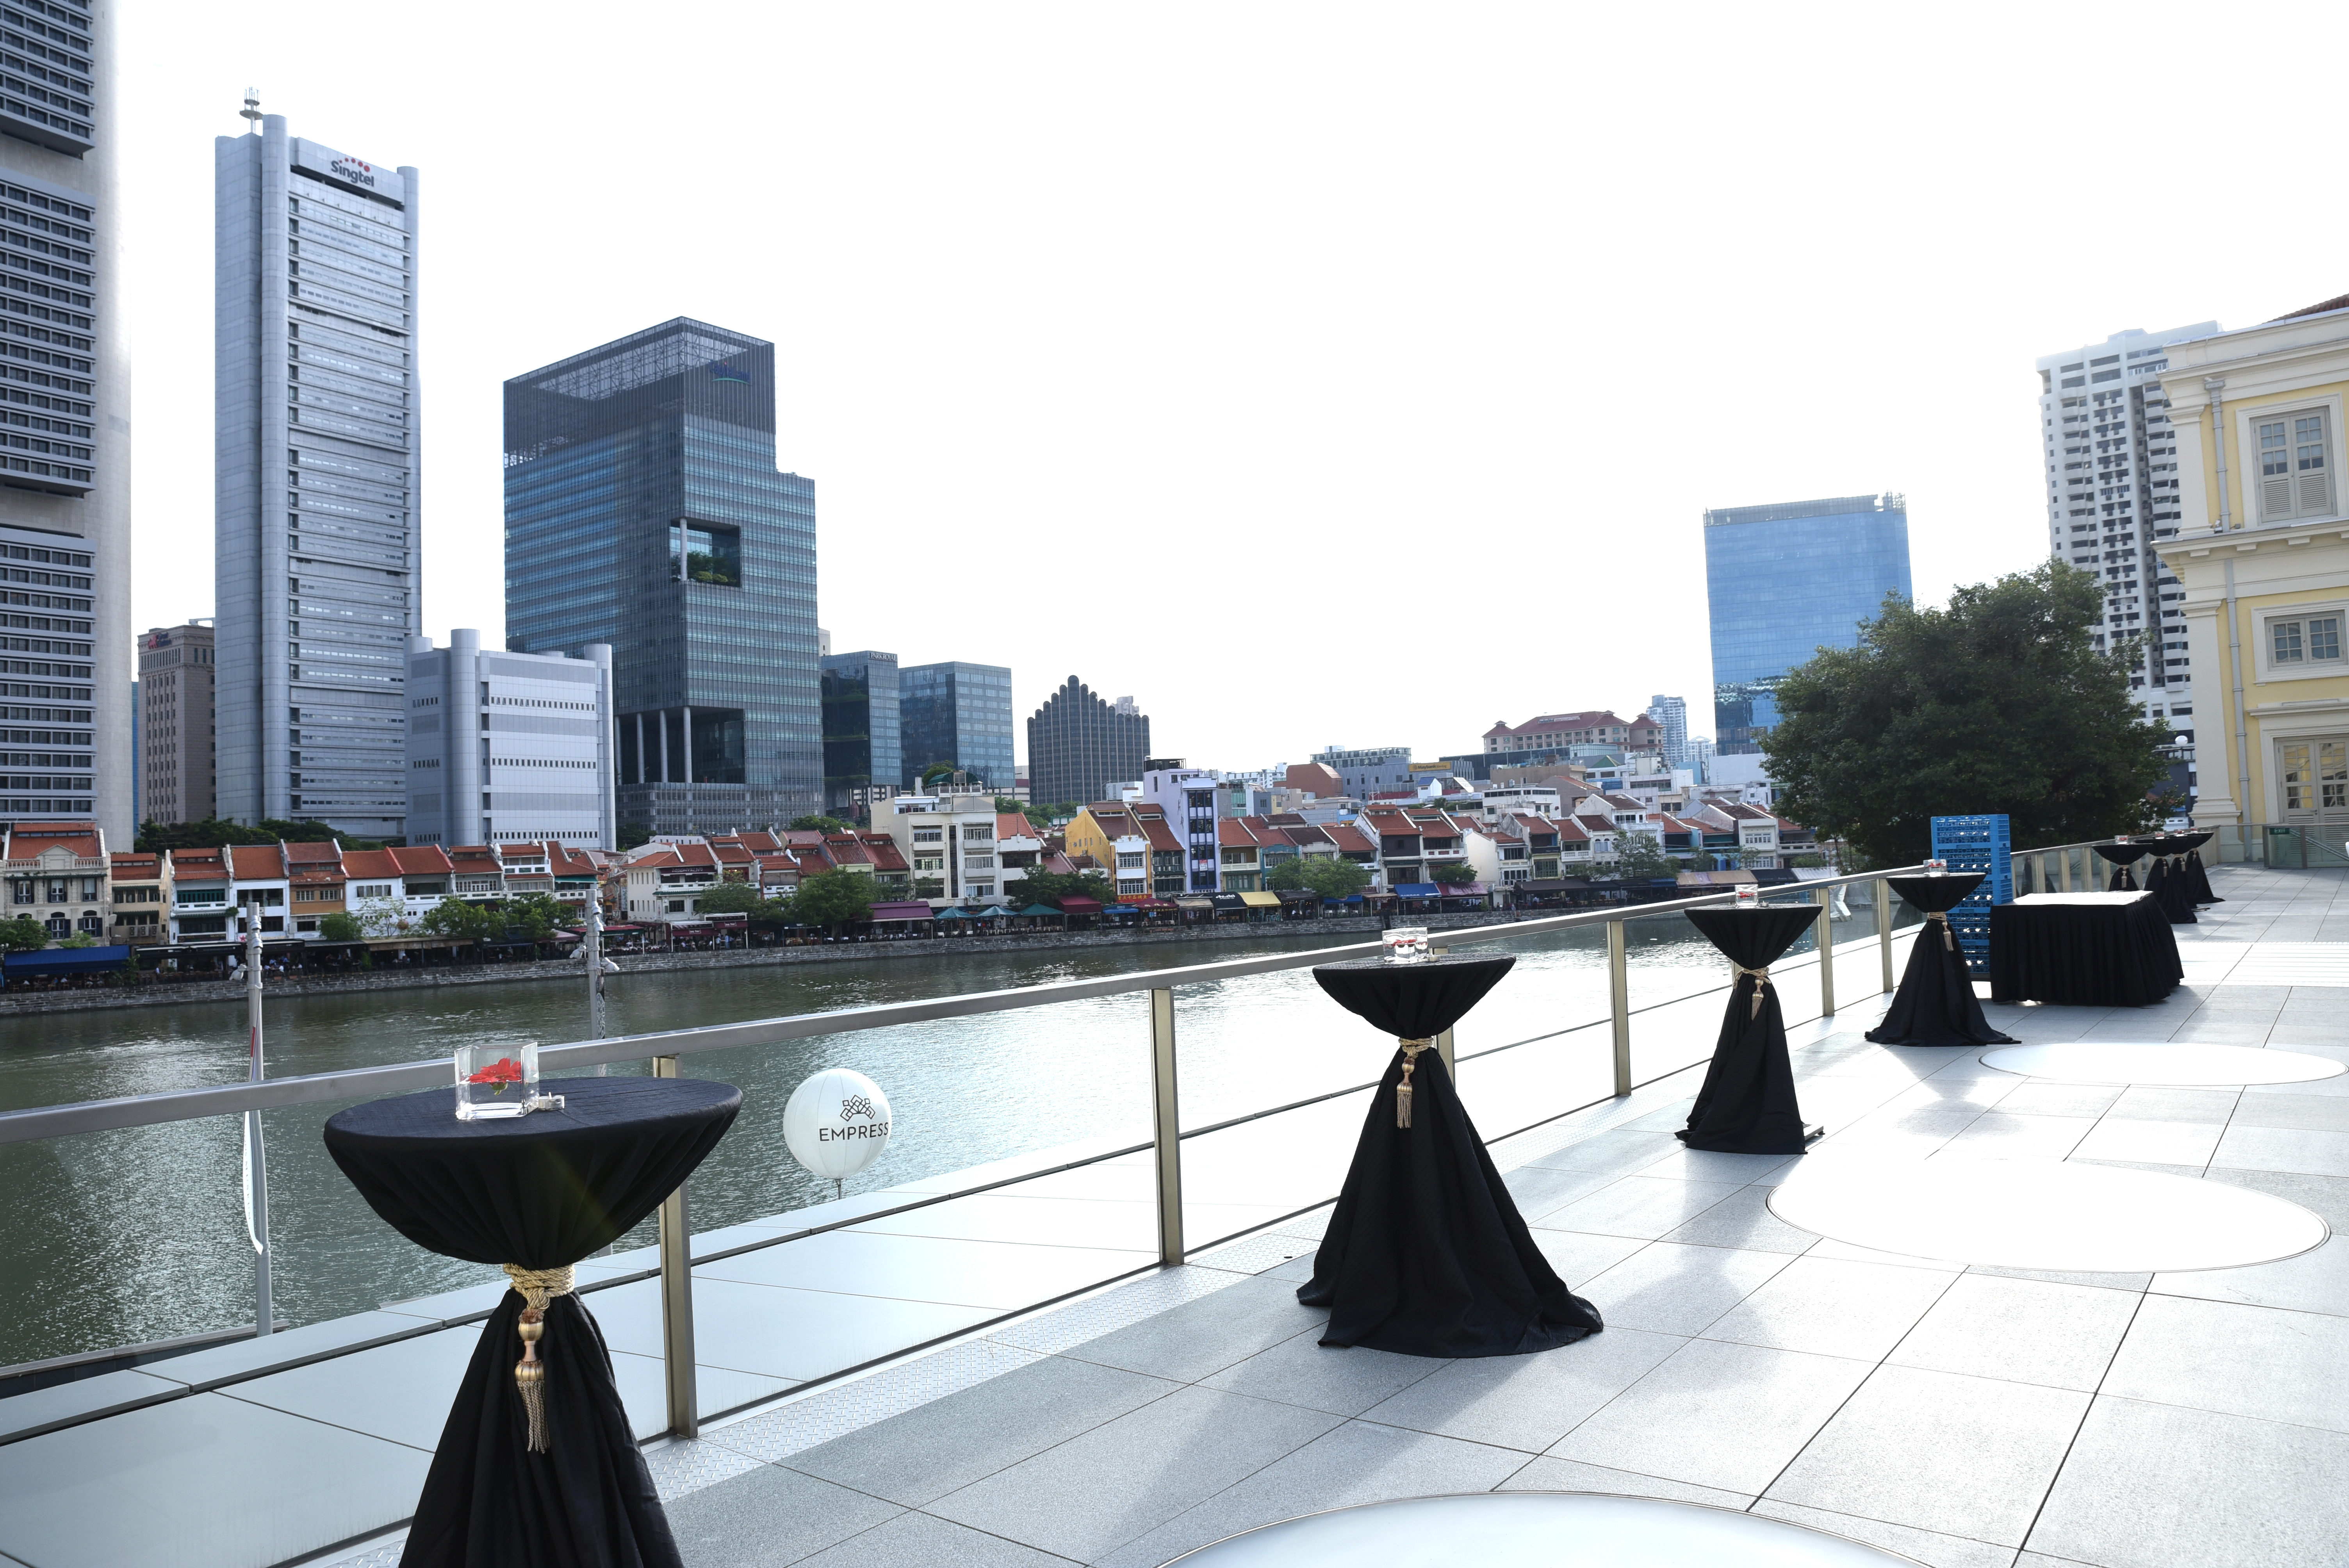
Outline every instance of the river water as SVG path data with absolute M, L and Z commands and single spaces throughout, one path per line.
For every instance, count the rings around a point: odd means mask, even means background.
M 696 1231 L 789 1211 L 833 1195 L 788 1156 L 780 1113 L 792 1088 L 820 1068 L 851 1066 L 874 1078 L 891 1099 L 895 1129 L 885 1156 L 851 1187 L 870 1191 L 1087 1137 L 1146 1141 L 1150 1103 L 1146 997 L 1140 994 L 684 1057 L 685 1073 L 740 1085 L 744 1112 L 690 1185 Z M 0 1365 L 247 1324 L 253 1318 L 253 1251 L 244 1235 L 239 1181 L 240 1118 L 217 1118 L 0 1148 Z M 1239 943 L 1008 953 L 953 945 L 924 957 L 622 975 L 610 985 L 610 1031 L 637 1033 L 1149 970 L 1363 939 L 1282 934 Z M 1324 996 L 1305 969 L 1177 989 L 1183 1122 L 1192 1128 L 1375 1078 L 1392 1047 Z M 494 1271 L 424 1253 L 376 1218 L 330 1161 L 318 1135 L 333 1104 L 266 1113 L 276 1315 L 298 1326 L 493 1277 Z M 1541 1043 L 1462 1068 L 1463 1097 L 1489 1137 L 1608 1093 L 1605 1028 L 1559 1035 L 1608 1016 L 1602 928 L 1487 944 L 1479 951 L 1516 953 L 1517 967 L 1459 1028 L 1462 1055 L 1526 1038 Z M 273 999 L 266 1013 L 267 1068 L 273 1078 L 445 1056 L 469 1042 L 572 1041 L 585 1033 L 584 979 Z M 0 1109 L 237 1081 L 247 1068 L 243 1004 L 202 1003 L 0 1020 Z M 1652 1008 L 1723 986 L 1726 965 L 1676 913 L 1630 923 L 1632 1005 Z M 1710 1036 L 1671 1061 L 1641 1062 L 1641 1076 L 1700 1057 Z M 1837 939 L 1871 932 L 1865 905 Z

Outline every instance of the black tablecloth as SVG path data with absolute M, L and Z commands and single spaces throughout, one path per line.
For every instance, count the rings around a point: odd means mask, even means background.
M 2172 924 L 2199 924 L 2189 893 L 2189 888 L 2181 862 L 2177 857 L 2181 852 L 2174 844 L 2157 845 L 2155 861 L 2146 880 L 2145 890 L 2151 892 L 2168 922 Z
M 2150 893 L 2120 896 L 2110 894 L 2041 895 L 1994 907 L 1992 915 L 1992 999 L 2000 1002 L 2034 1001 L 2081 1006 L 2148 1006 L 2162 999 L 2182 978 L 2182 966 L 2169 925 Z
M 2148 845 L 2142 842 L 2099 844 L 2093 846 L 2095 854 L 2116 865 L 2108 885 L 2110 891 L 2137 891 L 2137 884 L 2133 870 L 2133 863 L 2151 852 Z
M 1676 1135 L 1692 1149 L 1740 1153 L 1801 1153 L 1806 1147 L 1805 1130 L 1792 1076 L 1782 1013 L 1774 985 L 1760 985 L 1753 975 L 1741 975 L 1733 987 L 1715 1049 L 1687 1126 Z M 1808 906 L 1763 906 L 1753 909 L 1702 909 L 1685 912 L 1691 923 L 1735 965 L 1744 969 L 1765 968 L 1813 926 L 1820 911 Z
M 2186 859 L 2183 863 L 2187 875 L 2188 895 L 2190 903 L 2197 904 L 2209 904 L 2224 901 L 2212 891 L 2207 876 L 2207 871 L 2199 851 L 2216 835 L 2211 831 L 2204 830 L 2180 836 L 2187 846 Z
M 510 1119 L 466 1122 L 455 1119 L 453 1089 L 436 1089 L 353 1107 L 328 1119 L 324 1137 L 332 1157 L 379 1215 L 416 1243 L 450 1257 L 542 1270 L 569 1265 L 616 1239 L 653 1212 L 717 1144 L 740 1111 L 740 1090 L 698 1079 L 566 1078 L 545 1086 L 565 1097 L 566 1109 Z M 544 1398 L 552 1451 L 526 1452 L 527 1421 L 512 1373 L 523 1349 L 515 1329 L 524 1299 L 510 1289 L 484 1327 L 430 1465 L 402 1559 L 403 1568 L 657 1568 L 680 1560 L 615 1385 L 608 1353 L 594 1316 L 575 1294 L 551 1299 L 536 1357 L 546 1365 Z
M 1425 1049 L 1415 1058 L 1412 1126 L 1397 1127 L 1396 1091 L 1402 1079 L 1403 1053 L 1397 1049 L 1371 1101 L 1352 1162 L 1316 1258 L 1314 1277 L 1296 1293 L 1300 1303 L 1331 1312 L 1321 1344 L 1445 1358 L 1534 1353 L 1573 1342 L 1604 1326 L 1596 1309 L 1570 1294 L 1537 1247 L 1459 1100 L 1438 1052 Z M 1455 1024 L 1515 964 L 1504 957 L 1448 957 L 1408 965 L 1373 961 L 1322 965 L 1313 975 L 1329 994 L 1384 1033 L 1410 1039 L 1427 1039 Z
M 1930 919 L 1954 908 L 1980 885 L 1983 873 L 1887 878 L 1894 893 L 1929 916 L 1928 924 L 1917 934 L 1900 985 L 1879 1026 L 1865 1036 L 1874 1043 L 1918 1047 L 1945 1047 L 2018 1043 L 1989 1025 L 1975 993 L 1963 954 L 1947 923 Z

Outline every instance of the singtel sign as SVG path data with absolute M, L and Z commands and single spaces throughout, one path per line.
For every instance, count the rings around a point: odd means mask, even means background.
M 376 173 L 371 165 L 362 160 L 347 157 L 339 157 L 330 161 L 329 170 L 338 178 L 354 184 L 372 189 L 377 186 Z

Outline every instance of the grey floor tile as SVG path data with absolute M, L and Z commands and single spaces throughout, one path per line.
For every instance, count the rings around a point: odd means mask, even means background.
M 2065 1083 L 2033 1078 L 2001 1099 L 1997 1108 L 2000 1113 L 2078 1117 L 2099 1117 L 2114 1112 L 2115 1102 L 2122 1097 L 2123 1087 Z
M 1640 1174 L 1680 1180 L 1733 1183 L 1750 1183 L 1790 1169 L 1797 1157 L 1730 1153 L 1684 1149 L 1642 1169 Z
M 1261 1277 L 1285 1280 L 1295 1285 L 1309 1281 L 1313 1277 L 1318 1253 L 1317 1248 L 1304 1252 L 1286 1262 L 1263 1271 Z
M 1612 1327 L 1571 1345 L 1531 1356 L 1471 1358 L 1453 1362 L 1363 1413 L 1363 1419 L 1471 1441 L 1538 1452 L 1671 1356 L 1684 1342 L 1677 1337 Z
M 789 1470 L 761 1467 L 677 1499 L 666 1505 L 670 1526 L 687 1568 L 776 1568 L 799 1562 L 905 1512 L 899 1505 Z
M 2166 1119 L 2134 1119 L 2110 1114 L 2101 1119 L 2075 1147 L 2070 1157 L 2076 1160 L 2190 1167 L 2199 1171 L 2209 1161 L 2225 1130 L 2222 1124 Z
M 1189 1387 L 930 1504 L 928 1512 L 1056 1554 L 1088 1563 L 1157 1528 L 1177 1515 L 1338 1426 L 1338 1417 L 1211 1389 Z
M 1770 1184 L 1757 1184 L 1740 1189 L 1667 1234 L 1662 1240 L 1669 1242 L 1798 1255 L 1811 1248 L 1820 1238 L 1780 1220 L 1769 1211 Z
M 1703 1331 L 1704 1338 L 1874 1360 L 1888 1355 L 1958 1276 L 1957 1272 L 1844 1261 L 1807 1255 L 1797 1259 Z
M 1513 1491 L 1580 1491 L 1620 1496 L 1654 1498 L 1744 1511 L 1754 1501 L 1751 1496 L 1547 1456 L 1535 1458 L 1496 1490 Z
M 1570 1290 L 1578 1291 L 1590 1279 L 1651 1243 L 1643 1239 L 1555 1230 L 1537 1226 L 1530 1231 L 1536 1244 Z
M 212 1394 L 200 1394 L 0 1447 L 0 1552 L 43 1568 L 115 1568 L 158 1562 L 158 1543 L 167 1543 L 173 1564 L 275 1563 L 379 1530 L 412 1512 L 430 1456 L 409 1448 Z
M 2151 1274 L 2116 1274 L 2089 1272 L 2038 1271 L 2016 1269 L 1997 1265 L 1975 1265 L 1968 1266 L 1966 1274 L 2082 1285 L 2139 1295 L 2150 1287 Z
M 1617 1128 L 1583 1139 L 1534 1160 L 1528 1163 L 1552 1169 L 1629 1174 L 1684 1148 L 1670 1130 L 1645 1130 Z
M 1065 1568 L 1067 1560 L 921 1512 L 905 1512 L 804 1560 L 811 1568 L 936 1568 L 944 1563 L 957 1568 Z M 688 1568 L 699 1568 L 690 1557 Z
M 1098 1561 L 1101 1568 L 1155 1568 L 1169 1559 L 1232 1534 L 1300 1515 L 1400 1498 L 1491 1491 L 1524 1466 L 1525 1454 L 1392 1428 L 1351 1422 L 1294 1451 Z
M 1596 1305 L 1609 1327 L 1635 1328 L 1685 1337 L 1698 1334 L 1775 1275 L 1791 1261 L 1786 1254 L 1660 1242 L 1650 1244 L 1591 1281 L 1583 1294 Z
M 247 1338 L 148 1364 L 147 1373 L 201 1388 L 265 1367 L 291 1365 L 363 1344 L 388 1341 L 398 1336 L 413 1334 L 421 1326 L 413 1315 L 378 1311 L 328 1320 L 275 1333 L 264 1338 Z
M 1764 1498 L 1754 1504 L 1751 1511 L 1759 1516 L 1779 1519 L 1899 1553 L 1930 1568 L 2008 1568 L 2014 1557 L 2014 1548 Z
M 1735 1184 L 1679 1181 L 1632 1175 L 1614 1182 L 1546 1216 L 1542 1222 L 1546 1228 L 1652 1239 L 1661 1236 L 1738 1190 Z
M 2033 1158 L 2061 1159 L 2068 1155 L 2095 1125 L 2093 1118 L 2008 1115 L 2004 1111 L 2002 1108 L 1985 1113 L 1945 1145 L 1948 1150 L 1977 1158 L 2028 1159 Z
M 918 1507 L 1172 1393 L 1180 1385 L 1129 1371 L 1061 1357 L 1049 1357 L 791 1456 L 784 1462 L 794 1470 L 905 1505 Z
M 2107 1110 L 2108 1115 L 2137 1120 L 2172 1120 L 2224 1124 L 2233 1110 L 2240 1093 L 2233 1088 L 2213 1089 L 2131 1085 Z
M 1619 1178 L 1620 1171 L 1567 1170 L 1528 1164 L 1508 1173 L 1503 1179 L 1521 1213 L 1530 1222 L 1537 1222 L 1539 1217 L 1604 1187 Z
M 0 1438 L 8 1438 L 67 1420 L 86 1418 L 183 1394 L 184 1385 L 130 1370 L 120 1370 L 0 1399 Z
M 225 1396 L 386 1439 L 429 1453 L 438 1447 L 453 1399 L 481 1336 L 480 1328 L 469 1326 L 439 1332 L 234 1385 L 222 1391 Z
M 2230 1125 L 2210 1163 L 2241 1170 L 2265 1170 L 2349 1178 L 2349 1131 L 2340 1131 Z
M 1322 1347 L 1312 1331 L 1276 1345 L 1204 1380 L 1204 1386 L 1344 1416 L 1356 1416 L 1450 1364 L 1447 1360 L 1390 1353 L 1364 1347 Z
M 1903 1367 L 1878 1368 L 1767 1491 L 1770 1499 L 2019 1548 L 2089 1404 L 2089 1393 Z
M 2349 1318 L 2152 1294 L 2145 1298 L 2100 1391 L 2114 1396 L 2349 1432 Z
M 2340 1563 L 2349 1548 L 2349 1442 L 2342 1433 L 2101 1396 L 2095 1400 L 2025 1545 L 2031 1551 L 2101 1568 L 2315 1568 Z
M 2085 1391 L 2096 1389 L 2137 1307 L 2132 1294 L 2078 1285 L 1968 1274 L 1956 1280 L 1889 1356 L 1889 1364 Z
M 1750 1495 L 1765 1489 L 1870 1371 L 1864 1362 L 1707 1340 L 1692 1341 L 1555 1444 L 1549 1455 Z
M 2301 1173 L 2233 1170 L 2214 1165 L 2207 1173 L 2208 1178 L 2263 1191 L 2293 1202 L 2320 1215 L 2337 1233 L 2349 1231 L 2349 1177 L 2313 1175 Z
M 1294 1282 L 1257 1276 L 1077 1346 L 1067 1353 L 1081 1359 L 1184 1382 L 1196 1381 L 1286 1339 L 1327 1323 L 1327 1312 L 1302 1307 L 1296 1300 Z
M 1148 1253 L 840 1231 L 696 1267 L 696 1283 L 716 1279 L 858 1295 L 1013 1310 L 1118 1276 L 1154 1260 Z
M 2190 1272 L 2157 1275 L 2151 1288 L 2158 1294 L 2337 1315 L 2349 1315 L 2349 1237 L 2337 1233 L 2323 1244 L 2296 1257 L 2242 1268 Z
M 2277 1093 L 2245 1095 L 2235 1109 L 2230 1126 L 2349 1131 L 2349 1097 Z

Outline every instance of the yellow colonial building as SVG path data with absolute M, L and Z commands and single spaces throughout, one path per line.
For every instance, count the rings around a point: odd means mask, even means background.
M 2219 829 L 2223 858 L 2262 857 L 2272 835 L 2281 863 L 2303 864 L 2292 828 L 2311 829 L 2337 846 L 2349 824 L 2349 528 L 2341 474 L 2344 403 L 2349 397 L 2349 295 L 2253 327 L 2169 346 L 2164 383 L 2176 433 L 2180 514 L 2177 533 L 2156 546 L 2181 593 L 2196 696 L 2191 725 L 2198 766 L 2197 826 Z

